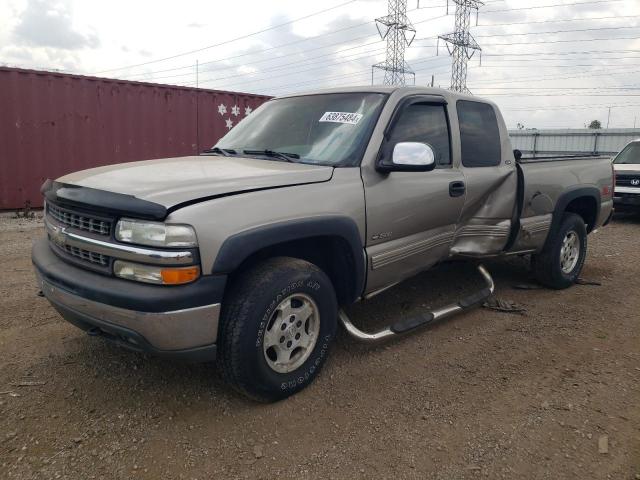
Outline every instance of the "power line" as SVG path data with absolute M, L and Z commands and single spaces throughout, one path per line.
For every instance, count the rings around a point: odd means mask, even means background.
M 364 56 L 327 64 L 322 62 L 317 66 L 302 70 L 297 70 L 276 75 L 270 75 L 269 79 L 277 78 L 311 71 L 321 69 L 326 69 L 327 66 L 338 65 L 354 62 L 354 60 L 367 59 L 377 55 L 366 55 Z M 204 80 L 200 80 L 200 84 L 227 79 L 233 77 L 242 76 L 243 74 L 227 77 L 212 78 Z M 264 80 L 264 78 L 256 78 L 241 82 L 234 82 L 234 85 L 241 85 L 258 81 Z M 385 49 L 377 49 L 366 52 L 359 52 L 353 55 L 362 55 L 363 53 L 374 52 L 378 54 L 383 53 Z M 272 70 L 267 70 L 260 72 L 256 72 L 256 74 L 262 74 L 267 73 Z M 192 84 L 192 82 L 188 82 L 186 85 Z
M 355 59 L 349 60 L 345 62 L 338 62 L 330 64 L 325 64 L 302 71 L 297 70 L 297 71 L 276 76 L 270 76 L 269 79 L 285 76 L 290 76 L 293 74 L 303 73 L 314 70 L 322 69 L 326 70 L 327 66 L 345 63 L 350 63 L 354 60 L 363 60 L 374 57 L 372 55 L 368 55 L 366 56 L 358 57 Z M 426 59 L 416 62 L 416 64 L 424 63 L 428 61 L 430 62 L 441 59 L 446 59 L 443 57 L 431 57 Z M 246 82 L 235 82 L 234 85 L 240 85 L 249 83 L 253 83 L 264 80 L 264 78 L 255 78 L 257 79 L 250 80 Z M 323 79 L 317 79 L 313 81 L 320 81 Z M 359 74 L 360 72 L 354 72 Z M 351 75 L 350 73 L 345 75 Z
M 570 64 L 570 63 L 550 65 L 540 64 L 536 64 L 534 68 L 529 64 L 508 65 L 498 64 L 488 64 L 485 62 L 482 66 L 482 70 L 489 68 L 500 68 L 504 69 L 519 68 L 537 69 L 540 68 L 565 68 L 588 67 L 592 67 L 613 66 L 617 67 L 634 66 L 640 66 L 640 64 L 625 63 L 619 64 L 598 63 L 582 64 Z M 640 60 L 640 57 L 637 56 L 633 57 L 598 57 L 582 59 L 583 58 L 570 59 L 579 61 L 586 60 L 612 60 L 635 59 Z M 521 62 L 524 60 L 512 59 L 504 59 L 500 62 Z M 557 61 L 557 59 L 535 59 L 536 62 L 554 60 L 552 61 Z
M 286 43 L 258 50 L 205 62 L 200 62 L 200 66 L 235 59 L 242 57 L 254 55 L 306 42 L 345 31 L 374 23 L 374 21 L 367 21 L 345 27 L 321 34 Z M 135 74 L 126 75 L 121 78 L 129 78 L 149 75 L 155 73 L 161 73 L 192 68 L 197 64 L 193 63 L 188 65 L 149 72 L 143 72 Z M 127 67 L 122 67 L 117 69 L 107 70 L 97 73 L 102 73 L 129 68 L 133 68 L 174 58 L 191 54 L 193 51 L 173 56 Z M 370 35 L 323 46 L 316 47 L 304 51 L 309 51 L 321 49 L 330 46 L 352 42 L 361 39 L 370 37 Z M 419 24 L 435 20 L 446 17 L 446 14 L 441 16 L 429 18 L 414 23 Z M 215 47 L 216 45 L 204 47 L 196 51 Z M 260 61 L 270 61 L 274 59 L 266 59 Z M 409 13 L 418 9 L 412 9 L 408 11 Z M 437 5 L 437 7 L 443 7 L 447 5 Z M 234 68 L 232 66 L 226 68 Z
M 592 0 L 592 1 L 569 3 L 546 5 L 535 6 L 529 7 L 513 8 L 498 10 L 488 10 L 484 12 L 488 14 L 493 13 L 497 13 L 514 11 L 529 10 L 556 7 L 575 6 L 593 4 L 611 3 L 616 2 L 623 1 L 625 0 Z
M 242 54 L 235 55 L 206 62 L 201 62 L 200 65 L 206 65 L 253 55 L 263 53 L 292 45 L 310 41 L 315 39 L 373 23 L 371 20 L 353 25 L 315 36 L 302 39 L 292 42 Z M 590 20 L 614 18 L 633 18 L 638 16 L 625 16 L 623 17 L 602 17 L 536 22 L 517 22 L 501 24 L 494 24 L 480 25 L 481 27 L 499 25 L 504 25 L 534 23 L 552 23 L 566 21 Z M 192 64 L 183 66 L 151 72 L 138 73 L 125 76 L 124 78 L 147 77 L 159 73 L 189 69 L 193 69 L 196 64 Z M 313 48 L 304 51 L 312 51 L 330 47 L 331 46 L 351 42 L 365 38 L 369 38 L 369 36 L 365 36 L 346 41 Z M 415 25 L 445 17 L 446 15 L 439 16 L 441 17 L 429 18 L 415 23 Z M 251 64 L 255 64 L 273 61 L 271 58 L 251 62 Z M 238 67 L 234 65 L 223 67 L 218 70 L 236 68 Z M 186 76 L 193 75 L 192 71 L 181 75 Z M 534 7 L 536 8 L 544 8 L 553 6 L 555 5 L 549 5 L 545 6 Z M 442 7 L 446 5 L 429 6 L 429 8 Z M 578 2 L 581 3 L 594 3 L 592 2 Z M 145 62 L 146 65 L 154 62 Z M 175 77 L 165 77 L 160 78 L 176 78 Z M 559 4 L 562 5 L 574 5 L 572 4 Z M 419 10 L 413 9 L 409 11 Z M 427 7 L 422 7 L 421 10 Z M 162 61 L 163 59 L 157 60 Z M 502 11 L 510 10 L 508 9 Z
M 559 90 L 598 90 L 602 91 L 613 90 L 640 90 L 640 87 L 636 86 L 622 86 L 618 87 L 598 86 L 590 87 L 572 86 L 550 87 L 536 87 L 528 86 L 526 87 L 480 87 L 484 90 L 521 90 L 536 91 Z
M 290 62 L 292 63 L 276 66 L 265 70 L 270 71 L 281 69 L 290 64 L 300 62 Z M 313 59 L 334 54 L 333 52 L 329 54 L 321 55 L 317 57 L 301 60 L 301 62 L 308 62 Z M 516 56 L 520 54 L 500 54 L 498 55 L 487 55 L 490 56 L 503 57 L 512 55 Z M 622 51 L 595 51 L 601 54 L 601 52 L 608 53 L 617 53 Z M 604 3 L 602 2 L 579 2 L 579 4 Z M 531 7 L 534 8 L 547 8 L 553 5 L 544 5 L 546 6 Z M 568 52 L 564 52 L 562 53 L 558 53 L 558 55 L 564 55 L 575 54 Z M 225 68 L 236 68 L 244 65 L 233 65 Z M 530 32 L 532 35 L 537 33 L 542 34 L 551 32 Z M 224 79 L 238 76 L 240 75 L 234 75 L 227 77 L 221 77 Z M 303 71 L 293 72 L 294 73 L 301 73 L 311 70 L 309 69 Z M 564 6 L 573 5 L 575 4 L 562 4 L 558 6 Z M 561 43 L 557 41 L 555 42 L 540 42 L 543 43 Z M 260 52 L 252 52 L 246 55 L 256 54 Z M 364 23 L 357 26 L 360 26 L 370 23 L 369 21 Z M 514 44 L 515 45 L 522 43 L 515 42 L 506 45 Z M 327 48 L 330 46 L 323 46 L 315 49 L 323 48 Z M 235 56 L 233 57 L 229 57 L 229 59 L 234 59 L 240 56 Z M 434 48 L 429 46 L 425 46 L 422 48 Z M 273 61 L 273 59 L 267 59 L 263 61 Z M 359 48 L 365 45 L 360 45 L 362 46 L 352 47 L 353 48 Z M 360 52 L 353 55 L 359 55 L 364 52 Z M 209 79 L 211 81 L 218 80 L 220 79 Z M 542 22 L 529 22 L 532 23 L 544 23 Z M 350 28 L 356 28 L 356 26 L 351 26 Z M 273 49 L 281 47 L 270 47 Z M 484 35 L 484 37 L 489 36 L 493 36 L 491 35 Z M 306 41 L 309 39 L 304 39 L 301 41 Z M 493 45 L 502 45 L 500 44 L 490 44 Z M 521 9 L 512 9 L 515 10 L 523 10 Z M 482 25 L 485 26 L 493 26 L 491 25 Z M 494 35 L 497 36 L 505 36 L 503 35 Z M 592 29 L 584 29 L 584 31 Z M 179 67 L 183 69 L 187 67 Z M 256 72 L 256 74 L 260 74 L 260 72 Z M 552 23 L 550 22 L 543 22 L 546 23 Z M 628 28 L 634 28 L 632 27 L 625 27 Z M 565 33 L 563 32 L 556 32 L 559 33 Z M 337 62 L 340 63 L 346 63 L 344 62 Z M 576 41 L 582 41 L 581 39 Z M 602 18 L 607 18 L 605 17 L 599 17 Z M 572 19 L 575 20 L 580 20 L 578 19 Z M 592 20 L 590 19 L 584 19 L 587 20 Z M 528 43 L 533 43 L 531 42 L 525 42 Z M 624 39 L 623 37 L 619 39 Z M 580 53 L 579 51 L 575 53 Z M 360 74 L 359 72 L 355 74 Z M 358 57 L 359 60 L 361 57 Z
M 540 44 L 568 43 L 590 42 L 595 41 L 605 41 L 628 40 L 632 40 L 639 39 L 640 36 L 635 36 L 633 37 L 598 38 L 584 39 L 561 40 L 545 41 L 532 41 L 520 42 L 498 43 L 490 43 L 484 45 L 491 46 L 503 46 Z M 429 40 L 432 38 L 426 37 L 421 39 L 415 39 L 418 40 Z
M 616 16 L 594 17 L 576 18 L 553 20 L 530 21 L 522 22 L 497 23 L 485 24 L 481 23 L 475 26 L 478 28 L 486 27 L 503 26 L 523 25 L 536 24 L 557 23 L 598 20 L 617 19 L 636 18 L 640 17 L 639 15 L 627 15 L 625 16 Z
M 500 107 L 502 110 L 515 111 L 547 111 L 573 109 L 590 109 L 602 107 L 623 108 L 627 108 L 640 107 L 640 104 L 631 103 L 619 104 L 613 104 L 609 103 L 605 104 L 596 104 L 591 103 L 587 104 L 574 104 L 557 106 L 549 107 L 538 107 L 514 108 L 507 106 Z
M 580 78 L 588 78 L 602 76 L 611 76 L 611 72 L 609 68 L 604 70 L 598 70 L 594 72 L 589 69 L 590 74 L 586 75 L 574 75 L 564 76 L 551 75 L 540 77 L 528 77 L 525 79 L 521 79 L 507 80 L 500 82 L 501 84 L 514 83 L 519 83 L 523 81 L 527 82 L 541 80 L 562 80 Z M 495 80 L 486 80 L 472 83 L 476 84 L 489 83 L 493 84 L 497 81 Z M 624 71 L 618 73 L 622 74 L 640 73 L 640 70 L 635 70 L 631 71 Z
M 351 27 L 344 28 L 323 34 L 280 45 L 246 53 L 206 62 L 199 62 L 200 66 L 235 59 L 246 56 L 255 55 L 296 44 L 313 40 L 326 35 L 330 35 L 338 32 L 364 25 L 373 23 L 371 20 Z M 359 37 L 303 50 L 294 54 L 301 54 L 334 46 L 348 44 L 360 40 L 372 38 L 371 34 Z M 124 78 L 128 78 L 152 75 L 156 73 L 161 73 L 178 70 L 192 69 L 196 66 L 195 63 L 186 66 L 124 76 Z M 250 62 L 246 62 L 240 65 L 229 65 L 217 68 L 214 70 L 225 70 L 268 62 L 274 61 L 274 58 L 267 58 Z M 440 19 L 446 17 L 446 15 L 442 15 L 437 17 L 432 17 L 416 22 L 416 25 Z M 168 76 L 160 77 L 160 79 L 173 78 L 180 76 L 190 76 L 194 74 L 191 70 L 190 72 L 173 76 Z M 380 40 L 344 49 L 339 51 L 353 49 L 379 42 Z M 201 69 L 200 73 L 209 71 L 213 71 L 213 69 Z M 331 55 L 338 52 L 334 52 L 326 55 Z
M 338 50 L 328 53 L 286 64 L 279 65 L 273 68 L 262 70 L 263 71 L 280 69 L 284 65 L 298 64 L 301 62 L 306 62 L 313 59 L 330 56 L 346 51 L 361 48 L 365 46 L 376 44 L 380 42 L 380 39 L 375 41 Z M 370 34 L 362 37 L 320 46 L 294 53 L 296 54 L 303 54 L 308 52 L 345 44 L 352 43 L 357 40 L 371 38 Z M 261 63 L 274 61 L 274 57 L 250 62 L 246 62 L 240 65 L 235 64 L 217 68 L 214 70 L 218 71 L 234 69 L 240 67 L 244 67 Z M 180 74 L 158 77 L 154 77 L 149 81 L 156 81 L 166 79 L 193 76 L 193 71 Z M 144 74 L 137 74 L 137 76 L 146 75 L 150 75 L 166 71 L 179 70 L 186 68 L 192 68 L 197 65 L 193 64 L 185 67 L 181 67 L 174 69 L 169 69 L 156 72 L 148 72 Z M 441 16 L 428 18 L 415 23 L 420 24 L 433 21 L 446 16 L 446 14 Z M 200 69 L 199 73 L 213 71 L 213 69 Z M 227 57 L 226 59 L 216 60 L 215 62 L 237 58 L 238 57 Z M 250 52 L 252 53 L 239 55 L 239 57 L 262 52 Z M 214 63 L 212 62 L 201 62 L 200 65 L 204 65 Z M 241 73 L 233 76 L 245 76 L 247 73 Z M 280 47 L 272 47 L 265 50 L 269 50 Z M 193 82 L 189 82 L 185 85 L 193 84 Z M 206 82 L 214 79 L 205 79 Z M 305 38 L 303 41 L 310 40 Z
M 329 77 L 325 77 L 308 81 L 302 82 L 298 82 L 291 84 L 275 86 L 268 89 L 271 92 L 283 89 L 284 88 L 296 87 L 298 86 L 311 84 L 320 82 L 324 82 L 329 79 L 341 78 L 346 77 L 351 77 L 359 75 L 364 75 L 362 74 L 371 72 L 367 70 L 361 70 L 361 71 L 344 74 L 336 75 Z M 432 61 L 437 60 L 441 58 L 443 59 L 447 57 L 432 57 L 433 58 L 425 59 L 420 61 L 414 62 L 414 66 L 415 65 Z M 438 68 L 446 67 L 448 71 L 449 66 L 439 66 L 435 67 Z M 426 69 L 415 69 L 416 72 L 420 71 L 424 71 Z M 441 72 L 430 70 L 434 73 L 439 73 Z M 427 69 L 431 69 L 432 67 L 428 65 Z
M 519 36 L 547 34 L 568 33 L 585 32 L 594 31 L 611 30 L 632 29 L 636 29 L 640 28 L 640 26 L 615 26 L 613 27 L 604 27 L 581 29 L 557 30 L 553 31 L 531 32 L 506 33 L 502 34 L 497 34 L 477 35 L 478 38 L 498 37 L 509 36 Z
M 364 71 L 360 71 L 352 73 L 335 75 L 330 77 L 325 77 L 307 82 L 298 82 L 291 84 L 275 86 L 270 88 L 269 90 L 279 90 L 286 88 L 313 83 L 323 82 L 330 79 L 349 77 L 356 75 L 362 75 Z M 582 78 L 581 77 L 599 76 L 599 74 L 592 74 L 588 75 L 582 75 L 560 76 L 554 75 L 543 77 L 534 77 L 536 78 L 529 77 L 520 81 L 548 80 L 555 79 Z M 436 61 L 439 59 L 446 59 L 446 57 L 431 57 L 426 59 L 421 60 L 413 63 L 416 65 L 423 63 Z M 610 75 L 610 71 L 602 71 L 604 75 Z M 262 80 L 261 78 L 244 83 L 249 83 Z M 430 65 L 426 68 L 433 71 L 433 67 Z M 414 71 L 419 72 L 423 71 L 426 69 L 417 69 Z M 495 83 L 495 79 L 489 82 L 491 83 Z M 628 72 L 620 72 L 624 74 Z M 510 83 L 506 81 L 502 83 Z
M 211 45 L 163 58 L 137 64 L 104 70 L 94 73 L 98 74 L 110 72 L 147 65 L 177 58 L 183 56 L 192 54 L 231 43 L 237 41 L 252 37 L 284 26 L 322 14 L 345 6 L 358 0 L 350 0 L 339 4 L 292 20 L 268 27 L 264 29 Z
M 544 80 L 559 79 L 576 78 L 585 77 L 584 75 L 576 75 L 557 77 L 559 76 L 554 75 L 538 78 L 527 78 L 522 81 Z M 364 71 L 347 74 L 340 74 L 328 77 L 332 79 L 352 76 L 354 75 L 361 75 Z M 439 59 L 446 59 L 446 57 L 432 57 L 414 63 L 417 64 L 436 61 Z M 291 86 L 297 86 L 301 83 L 295 83 L 290 85 L 276 86 L 271 89 L 275 88 L 276 90 Z M 301 84 L 315 83 L 325 81 L 325 78 L 320 80 L 314 80 L 310 82 L 304 82 Z M 259 78 L 245 83 L 262 80 Z M 586 75 L 586 77 L 592 76 L 599 76 L 594 74 Z M 419 69 L 415 71 L 422 71 L 425 69 Z M 609 75 L 609 71 L 603 73 Z M 359 57 L 358 59 L 366 58 L 364 57 Z M 495 80 L 490 82 L 495 84 Z M 295 72 L 299 74 L 304 72 Z M 306 71 L 313 70 L 311 69 L 307 69 Z M 344 61 L 339 63 L 345 63 Z M 625 71 L 620 73 L 626 73 Z M 432 68 L 431 66 L 427 68 Z
M 352 26 L 346 27 L 322 34 L 278 45 L 241 54 L 234 55 L 205 62 L 201 62 L 200 65 L 206 65 L 235 59 L 248 56 L 256 55 L 297 44 L 306 42 L 344 31 L 373 23 L 372 21 L 367 21 Z M 128 75 L 125 75 L 124 78 L 129 78 L 139 76 L 148 75 L 156 73 L 162 73 L 195 67 L 195 63 L 180 67 Z M 302 52 L 311 51 L 347 43 L 366 38 L 370 38 L 372 34 L 344 41 L 338 42 L 305 50 Z M 254 61 L 253 63 L 258 63 L 266 61 L 273 61 L 273 58 Z M 222 67 L 225 68 L 234 68 L 235 66 Z
M 630 53 L 640 53 L 640 50 L 626 49 L 621 50 L 594 50 L 580 51 L 558 52 L 547 52 L 525 53 L 507 53 L 491 54 L 491 53 L 483 55 L 486 57 L 519 57 L 526 56 L 524 57 L 537 56 L 563 56 L 581 54 L 587 54 L 596 53 L 607 54 Z
M 255 73 L 259 73 L 283 69 L 281 68 L 292 65 L 298 65 L 302 62 L 307 62 L 313 60 L 330 56 L 347 51 L 361 48 L 380 43 L 377 39 L 376 41 L 342 49 L 326 54 L 316 56 L 267 68 Z M 206 82 L 231 78 L 248 75 L 246 73 L 241 73 L 222 77 L 212 78 L 208 78 L 202 81 Z M 217 70 L 228 70 L 234 68 L 250 66 L 260 62 L 255 62 L 251 63 L 247 63 L 240 65 L 235 65 Z M 166 78 L 175 78 L 189 75 L 192 75 L 191 71 L 190 73 L 164 77 L 159 77 L 159 79 Z M 205 71 L 201 70 L 200 73 L 213 70 L 207 70 Z M 273 61 L 273 59 L 267 59 L 267 61 Z

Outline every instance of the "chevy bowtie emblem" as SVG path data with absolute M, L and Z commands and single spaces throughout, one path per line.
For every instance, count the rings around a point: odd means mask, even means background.
M 631 185 L 636 186 L 640 185 L 640 179 L 633 179 L 630 181 Z
M 63 228 L 52 226 L 50 232 L 50 236 L 52 241 L 57 245 L 64 248 L 66 244 L 66 234 Z

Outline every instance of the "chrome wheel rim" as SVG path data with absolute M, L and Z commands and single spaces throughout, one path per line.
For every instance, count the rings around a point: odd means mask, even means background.
M 570 230 L 566 235 L 563 241 L 560 253 L 560 260 L 562 272 L 568 274 L 572 272 L 576 265 L 577 265 L 580 253 L 580 243 L 579 238 L 576 232 Z
M 285 298 L 276 308 L 270 318 L 265 331 L 263 345 L 264 356 L 270 368 L 279 373 L 288 373 L 297 369 L 308 359 L 315 346 L 319 335 L 320 319 L 318 307 L 311 297 L 300 293 L 296 293 Z

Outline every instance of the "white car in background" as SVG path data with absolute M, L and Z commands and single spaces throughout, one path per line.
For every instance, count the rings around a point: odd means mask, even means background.
M 631 142 L 614 158 L 613 163 L 616 178 L 614 198 L 614 206 L 617 211 L 631 211 L 640 212 L 640 138 Z

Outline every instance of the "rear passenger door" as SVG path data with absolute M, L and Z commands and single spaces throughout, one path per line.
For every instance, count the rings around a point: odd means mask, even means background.
M 508 241 L 514 217 L 517 193 L 517 172 L 507 131 L 499 111 L 492 104 L 468 100 L 458 100 L 455 107 L 460 131 L 460 152 L 461 160 L 460 169 L 464 176 L 465 200 L 460 219 L 457 226 L 452 253 L 476 255 L 498 253 L 505 247 Z

